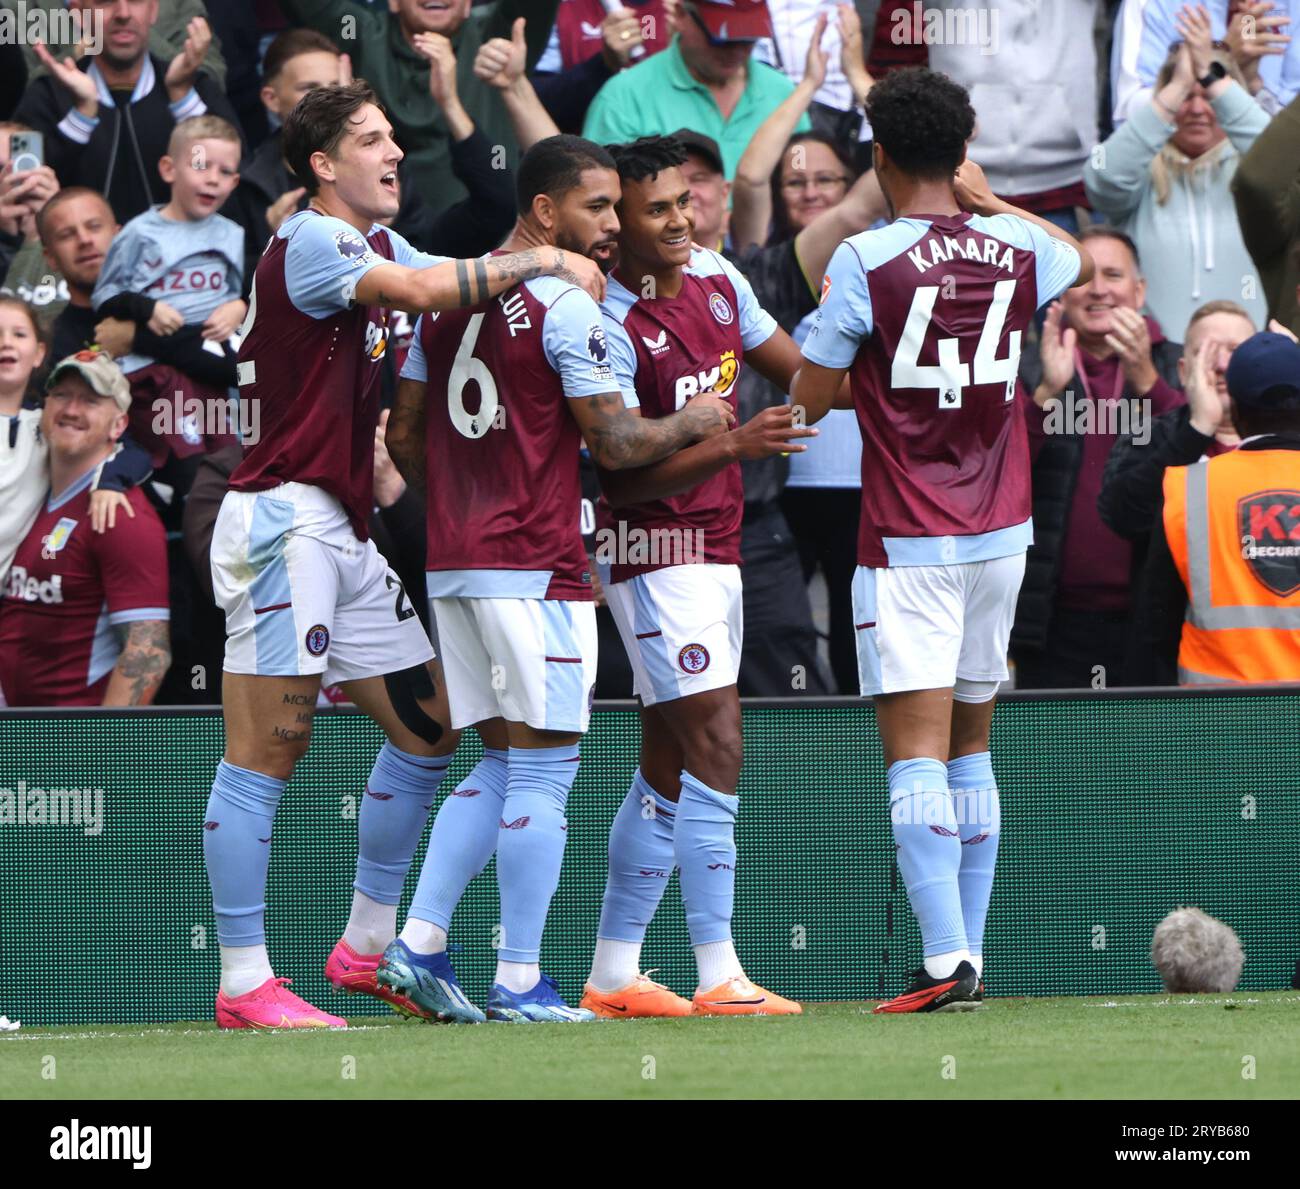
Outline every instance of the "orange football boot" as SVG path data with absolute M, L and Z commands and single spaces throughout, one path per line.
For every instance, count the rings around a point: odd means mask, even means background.
M 646 973 L 637 975 L 633 982 L 616 991 L 604 992 L 586 983 L 580 1006 L 593 1012 L 599 1017 L 610 1019 L 679 1017 L 691 1015 L 691 1003 L 666 987 L 651 980 Z
M 743 977 L 733 977 L 709 990 L 697 990 L 692 1002 L 692 1015 L 795 1015 L 803 1013 L 801 1005 L 757 986 Z

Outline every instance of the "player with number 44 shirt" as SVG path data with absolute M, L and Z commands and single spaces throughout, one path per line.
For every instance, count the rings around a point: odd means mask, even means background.
M 1037 309 L 1092 276 L 1093 262 L 1067 232 L 994 197 L 977 165 L 964 159 L 975 118 L 966 91 L 943 75 L 915 68 L 892 73 L 868 97 L 876 173 L 895 220 L 888 227 L 849 237 L 832 257 L 792 395 L 813 423 L 831 406 L 846 371 L 863 439 L 861 528 L 853 600 L 862 693 L 873 696 L 888 769 L 891 817 L 899 865 L 924 942 L 924 965 L 904 993 L 875 1010 L 885 1013 L 969 1010 L 982 1002 L 982 943 L 1000 828 L 999 800 L 988 748 L 994 697 L 1007 675 L 1006 650 L 1032 529 L 1028 441 L 1015 387 L 1021 343 Z

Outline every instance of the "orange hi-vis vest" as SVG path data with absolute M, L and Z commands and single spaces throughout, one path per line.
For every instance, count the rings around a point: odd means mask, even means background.
M 1169 467 L 1164 474 L 1164 525 L 1170 552 L 1189 597 L 1178 656 L 1180 683 L 1300 681 L 1300 451 L 1293 449 L 1238 450 L 1188 466 Z

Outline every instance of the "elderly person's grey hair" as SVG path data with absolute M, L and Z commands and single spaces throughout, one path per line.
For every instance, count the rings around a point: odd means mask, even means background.
M 1154 931 L 1151 954 L 1153 963 L 1160 973 L 1166 992 L 1232 992 L 1239 981 L 1245 958 L 1239 939 L 1232 928 L 1195 907 L 1180 907 L 1161 921 Z

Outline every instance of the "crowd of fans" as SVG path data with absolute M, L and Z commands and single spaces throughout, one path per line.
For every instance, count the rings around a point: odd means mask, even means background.
M 237 346 L 258 258 L 270 234 L 307 199 L 281 151 L 280 121 L 311 88 L 363 76 L 379 93 L 403 151 L 396 229 L 421 250 L 465 257 L 495 248 L 515 221 L 513 169 L 523 150 L 560 130 L 608 143 L 675 132 L 686 145 L 697 242 L 725 251 L 781 325 L 802 341 L 835 246 L 889 216 L 873 178 L 863 100 L 879 77 L 897 67 L 925 63 L 968 87 L 979 121 L 969 151 L 999 195 L 1077 232 L 1097 264 L 1095 279 L 1056 302 L 1021 352 L 1018 392 L 1032 451 L 1035 532 L 1012 640 L 1018 686 L 1058 688 L 1176 680 L 1171 660 L 1142 629 L 1143 570 L 1165 468 L 1237 447 L 1224 381 L 1234 347 L 1269 324 L 1300 331 L 1300 42 L 1289 34 L 1300 0 L 1002 0 L 990 8 L 955 0 L 766 0 L 220 0 L 65 0 L 83 19 L 81 45 L 56 40 L 63 0 L 26 0 L 49 17 L 47 43 L 0 45 L 0 648 L 0 688 L 10 706 L 218 702 L 224 626 L 213 604 L 206 556 L 216 511 L 257 411 L 238 406 Z M 806 454 L 745 464 L 743 695 L 857 692 L 851 589 L 860 501 L 860 439 L 852 412 L 835 412 Z M 423 591 L 423 506 L 386 457 L 383 420 L 376 436 L 374 535 L 413 596 Z M 628 696 L 631 676 L 606 613 L 598 695 Z M 785 398 L 748 370 L 739 387 L 740 417 Z M 828 652 L 820 642 L 807 585 L 820 569 L 829 595 Z M 396 313 L 388 345 L 388 398 L 412 328 Z M 1209 382 L 1186 383 L 1195 360 L 1204 359 Z

